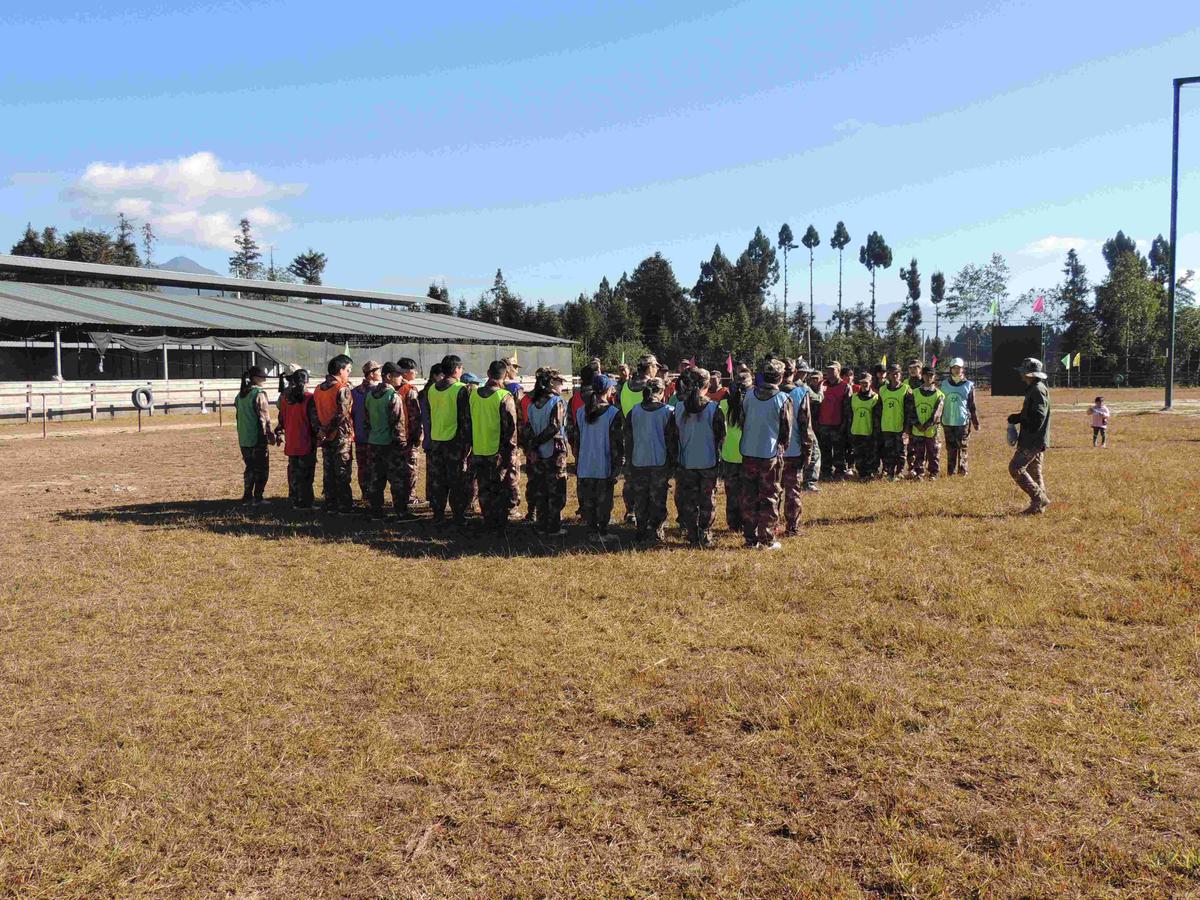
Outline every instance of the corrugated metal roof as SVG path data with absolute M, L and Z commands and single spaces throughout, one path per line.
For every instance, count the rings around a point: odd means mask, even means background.
M 0 320 L 98 326 L 117 329 L 134 326 L 198 332 L 232 332 L 256 334 L 329 335 L 355 335 L 420 340 L 540 345 L 571 344 L 566 340 L 443 314 L 313 303 L 286 303 L 256 299 L 165 294 L 105 288 L 87 288 L 0 281 Z
M 178 272 L 162 269 L 108 265 L 0 254 L 0 271 L 47 274 L 122 283 L 165 285 L 190 288 L 219 290 L 320 299 L 336 299 L 393 305 L 444 305 L 447 301 L 421 296 L 336 288 L 324 285 L 313 285 L 232 278 L 223 276 Z

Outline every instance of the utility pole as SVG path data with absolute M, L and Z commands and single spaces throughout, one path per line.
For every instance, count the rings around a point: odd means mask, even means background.
M 1170 196 L 1170 252 L 1168 282 L 1168 311 L 1167 366 L 1164 409 L 1171 409 L 1173 404 L 1174 370 L 1175 362 L 1176 298 L 1177 220 L 1178 206 L 1178 185 L 1180 102 L 1181 89 L 1184 85 L 1200 83 L 1200 76 L 1173 79 L 1173 113 L 1172 166 Z

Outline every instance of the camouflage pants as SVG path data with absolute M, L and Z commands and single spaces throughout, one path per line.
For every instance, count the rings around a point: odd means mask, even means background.
M 615 478 L 587 478 L 579 477 L 577 481 L 577 490 L 584 520 L 591 530 L 606 533 L 613 509 Z
M 718 468 L 714 466 L 706 469 L 695 469 L 679 468 L 676 473 L 675 499 L 680 523 L 689 541 L 696 543 L 703 538 L 711 537 L 711 530 L 715 516 L 715 507 L 714 503 L 718 477 Z
M 970 433 L 970 425 L 956 426 L 944 426 L 947 454 L 947 475 L 961 474 L 965 476 L 968 472 L 967 459 L 968 442 Z
M 244 464 L 243 481 L 243 500 L 256 499 L 262 499 L 269 476 L 269 447 L 265 442 L 260 445 L 253 447 L 241 447 L 241 453 Z
M 403 446 L 393 445 L 372 445 L 371 450 L 371 470 L 372 480 L 368 497 L 372 513 L 379 516 L 382 512 L 386 487 L 390 486 L 393 508 L 398 515 L 407 512 L 410 494 L 410 488 L 408 476 L 408 450 Z
M 468 451 L 455 442 L 434 441 L 427 457 L 427 490 L 434 520 L 439 520 L 444 517 L 448 500 L 454 522 L 464 522 L 471 494 L 472 475 L 469 471 L 470 456 Z
M 874 434 L 865 436 L 852 436 L 852 449 L 855 468 L 860 478 L 867 481 L 878 473 L 880 462 L 878 452 L 878 445 Z
M 938 477 L 940 470 L 940 443 L 936 435 L 928 437 L 910 435 L 910 449 L 912 453 L 911 473 L 916 477 L 925 474 L 927 469 L 929 477 Z
M 555 534 L 561 528 L 561 514 L 566 504 L 567 484 L 567 460 L 565 451 L 557 451 L 545 459 L 535 456 L 527 463 L 527 500 L 530 512 L 536 520 L 537 530 Z
M 743 532 L 747 544 L 770 543 L 775 540 L 779 519 L 778 508 L 782 465 L 779 457 L 763 458 L 744 457 L 742 465 L 742 510 Z
M 312 508 L 314 500 L 314 483 L 316 464 L 316 451 L 315 447 L 309 454 L 288 456 L 287 476 L 288 480 L 289 499 L 293 505 L 299 508 Z
M 820 472 L 822 477 L 828 479 L 832 474 L 844 475 L 847 467 L 845 433 L 841 426 L 816 425 L 815 429 L 820 451 L 821 463 Z
M 801 457 L 785 457 L 783 461 L 781 480 L 781 484 L 783 500 L 785 532 L 790 535 L 799 533 L 800 520 L 803 512 L 802 495 L 802 490 L 804 471 L 803 461 Z
M 419 501 L 417 496 L 416 487 L 418 479 L 418 450 L 411 448 L 405 451 L 404 460 L 404 466 L 406 474 L 406 482 L 408 486 L 408 505 L 411 507 L 417 505 Z
M 905 446 L 903 432 L 882 432 L 880 445 L 884 475 L 890 477 L 896 477 L 902 474 L 904 465 Z
M 622 497 L 625 507 L 625 513 L 626 517 L 636 514 L 636 501 L 634 492 L 633 477 L 633 467 L 631 463 L 626 463 L 622 470 L 623 477 L 622 490 Z
M 1009 465 L 1009 472 L 1017 486 L 1030 497 L 1031 501 L 1049 502 L 1046 492 L 1044 480 L 1044 452 L 1018 447 Z
M 724 483 L 725 497 L 725 513 L 727 528 L 731 531 L 740 532 L 742 528 L 742 464 L 729 462 L 723 460 L 720 464 L 720 474 Z
M 637 520 L 636 527 L 638 539 L 644 538 L 651 533 L 662 536 L 662 529 L 667 517 L 667 498 L 671 473 L 667 466 L 656 466 L 642 467 L 629 465 L 625 481 L 627 504 L 632 500 L 632 506 L 627 505 L 627 511 L 635 513 Z
M 353 500 L 351 490 L 352 464 L 352 442 L 348 440 L 322 444 L 323 505 L 326 510 L 350 511 L 353 507 Z
M 355 442 L 355 454 L 358 486 L 365 501 L 370 495 L 373 483 L 372 470 L 373 446 L 365 442 L 359 443 Z
M 503 457 L 499 454 L 485 456 L 474 456 L 472 463 L 484 525 L 494 528 L 504 528 L 507 524 L 509 514 L 513 507 L 513 493 L 518 481 L 519 473 L 514 459 Z
M 813 486 L 817 485 L 820 479 L 822 459 L 819 443 L 815 442 L 813 444 L 811 457 L 809 463 L 804 467 L 803 476 L 803 484 L 806 486 Z

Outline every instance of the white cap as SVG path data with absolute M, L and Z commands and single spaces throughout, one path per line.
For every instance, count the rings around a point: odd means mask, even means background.
M 960 357 L 955 357 L 950 360 L 949 365 L 951 368 L 958 367 L 964 367 L 964 360 Z

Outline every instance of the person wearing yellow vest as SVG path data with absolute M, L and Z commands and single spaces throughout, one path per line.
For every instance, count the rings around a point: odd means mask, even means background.
M 504 360 L 496 360 L 489 365 L 487 382 L 468 396 L 473 464 L 484 528 L 500 531 L 506 527 L 513 504 L 514 489 L 518 474 L 516 455 L 517 439 L 517 412 L 513 396 L 502 384 L 507 368 Z
M 618 387 L 617 398 L 620 412 L 623 418 L 627 419 L 631 410 L 645 399 L 645 391 L 648 380 L 658 377 L 661 370 L 658 360 L 653 354 L 644 354 L 638 360 L 635 374 Z M 627 457 L 623 471 L 624 476 L 622 494 L 626 510 L 624 520 L 627 525 L 636 524 L 635 500 L 630 461 Z
M 326 379 L 314 391 L 313 400 L 318 422 L 317 439 L 322 451 L 323 499 L 322 512 L 328 515 L 351 512 L 353 507 L 351 488 L 353 437 L 353 403 L 348 373 L 353 362 L 349 356 L 339 354 L 328 362 Z
M 256 506 L 262 503 L 269 472 L 269 446 L 276 444 L 275 434 L 271 426 L 267 392 L 263 387 L 267 378 L 267 372 L 259 366 L 252 366 L 243 373 L 239 392 L 235 400 L 236 421 L 239 444 L 244 465 L 242 504 Z
M 880 434 L 883 405 L 881 396 L 872 389 L 872 375 L 865 369 L 858 377 L 859 391 L 850 395 L 847 402 L 850 408 L 847 417 L 847 429 L 856 472 L 861 481 L 869 481 L 877 475 L 879 467 L 878 439 Z
M 909 430 L 911 435 L 910 446 L 914 452 L 910 476 L 916 481 L 926 476 L 931 480 L 936 479 L 940 472 L 940 443 L 938 435 L 944 404 L 944 393 L 935 385 L 935 370 L 930 366 L 924 366 L 921 371 L 922 386 L 912 394 L 912 417 Z
M 892 363 L 887 368 L 884 382 L 878 391 L 881 399 L 880 446 L 884 476 L 894 483 L 903 473 L 905 458 L 905 442 L 908 426 L 912 416 L 912 390 L 904 380 L 900 364 Z
M 448 501 L 454 525 L 466 525 L 466 513 L 470 497 L 470 459 L 472 443 L 469 398 L 471 389 L 461 381 L 464 366 L 457 355 L 448 355 L 442 359 L 442 375 L 426 395 L 430 413 L 430 450 L 426 461 L 428 493 L 434 524 L 443 522 Z
M 665 385 L 661 378 L 647 378 L 643 393 L 644 399 L 632 407 L 624 418 L 624 442 L 628 459 L 626 482 L 630 489 L 636 521 L 636 540 L 640 543 L 662 543 L 664 539 L 663 528 L 667 518 L 667 497 L 678 449 L 678 437 L 671 407 L 664 402 Z
M 368 495 L 371 519 L 382 519 L 385 487 L 390 485 L 394 510 L 397 520 L 412 518 L 408 510 L 409 492 L 407 473 L 407 455 L 409 430 L 407 409 L 399 391 L 402 381 L 399 367 L 390 361 L 381 366 L 381 381 L 369 391 L 364 401 L 371 461 L 371 482 Z
M 742 371 L 733 380 L 729 393 L 717 404 L 726 424 L 726 433 L 721 445 L 720 475 L 724 484 L 726 528 L 739 534 L 742 529 L 742 457 L 740 447 L 742 427 L 743 404 L 746 393 L 752 389 L 753 381 L 749 372 Z

